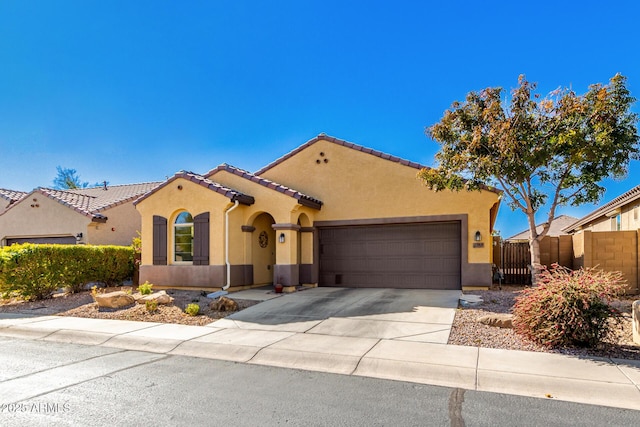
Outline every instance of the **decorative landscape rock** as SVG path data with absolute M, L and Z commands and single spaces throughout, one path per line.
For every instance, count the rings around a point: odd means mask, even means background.
M 141 295 L 136 298 L 136 302 L 143 304 L 149 301 L 155 301 L 159 304 L 171 304 L 175 299 L 167 294 L 166 295 L 166 291 L 160 291 L 147 295 Z
M 216 300 L 211 302 L 209 306 L 212 310 L 219 311 L 234 311 L 238 310 L 238 306 L 237 302 L 227 297 L 222 296 Z
M 110 308 L 120 308 L 124 307 L 129 306 L 135 303 L 135 300 L 132 295 L 130 295 L 123 291 L 109 292 L 111 293 L 98 294 L 94 295 L 94 298 L 99 307 Z
M 632 308 L 633 338 L 634 343 L 640 344 L 640 299 L 633 302 Z
M 513 326 L 512 322 L 513 318 L 513 314 L 491 314 L 478 318 L 478 321 L 483 324 L 490 326 L 504 328 L 512 328 Z
M 459 298 L 460 304 L 464 307 L 473 307 L 481 305 L 483 302 L 483 300 L 481 296 L 470 294 L 464 294 Z

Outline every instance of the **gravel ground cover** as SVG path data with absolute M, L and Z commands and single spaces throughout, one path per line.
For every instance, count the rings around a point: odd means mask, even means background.
M 517 334 L 513 330 L 487 326 L 476 321 L 479 317 L 493 313 L 509 313 L 522 287 L 504 286 L 500 289 L 468 292 L 464 293 L 478 295 L 483 298 L 483 303 L 473 307 L 458 307 L 448 343 L 459 345 L 490 348 L 569 354 L 579 356 L 596 356 L 640 360 L 640 346 L 633 343 L 632 334 L 631 307 L 633 300 L 640 297 L 630 297 L 621 299 L 614 302 L 615 307 L 623 313 L 622 321 L 614 326 L 616 333 L 596 348 L 568 348 L 550 349 L 535 343 Z M 206 297 L 206 292 L 191 290 L 170 290 L 166 291 L 175 299 L 172 305 L 159 305 L 157 312 L 149 313 L 143 303 L 119 310 L 99 309 L 93 299 L 89 291 L 75 294 L 56 294 L 53 298 L 41 301 L 28 302 L 13 300 L 0 300 L 0 313 L 5 312 L 51 315 L 182 324 L 189 325 L 205 325 L 232 313 L 210 310 L 209 303 L 213 300 Z M 183 309 L 190 303 L 198 303 L 202 312 L 196 316 L 188 316 Z M 256 301 L 236 300 L 240 311 L 257 303 Z M 109 289 L 105 291 L 129 289 L 125 287 Z
M 15 300 L 0 300 L 0 313 L 6 312 L 47 315 L 54 315 L 105 319 L 126 320 L 203 326 L 233 313 L 210 310 L 209 305 L 213 300 L 206 297 L 206 292 L 190 290 L 174 290 L 168 289 L 167 293 L 175 299 L 172 305 L 158 305 L 158 309 L 151 314 L 144 304 L 136 304 L 128 308 L 116 309 L 98 308 L 89 291 L 75 294 L 56 294 L 53 298 L 40 301 L 27 302 Z M 200 314 L 196 316 L 191 316 L 184 313 L 185 306 L 193 302 L 200 306 Z M 243 300 L 236 300 L 239 311 L 258 303 L 257 301 Z M 126 287 L 105 289 L 106 292 L 131 289 Z
M 508 286 L 502 286 L 501 290 L 496 290 L 464 292 L 468 294 L 478 295 L 483 298 L 483 303 L 473 307 L 461 307 L 457 309 L 451 333 L 449 339 L 449 344 L 490 348 L 557 353 L 581 356 L 594 356 L 640 360 L 640 346 L 633 343 L 631 309 L 633 300 L 639 298 L 631 296 L 614 301 L 612 305 L 622 312 L 623 316 L 620 323 L 614 323 L 614 334 L 596 348 L 566 348 L 550 349 L 529 340 L 517 334 L 511 329 L 506 329 L 488 326 L 480 323 L 476 320 L 485 315 L 495 313 L 510 313 L 516 298 L 524 287 Z

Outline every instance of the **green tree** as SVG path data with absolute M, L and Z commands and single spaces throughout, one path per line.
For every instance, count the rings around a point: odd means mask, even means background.
M 57 166 L 57 176 L 53 179 L 54 189 L 75 189 L 84 188 L 88 187 L 89 183 L 87 182 L 81 182 L 80 178 L 77 174 L 77 172 L 75 169 L 65 168 L 60 167 L 62 166 Z
M 626 87 L 626 78 L 617 73 L 606 85 L 592 84 L 584 95 L 578 95 L 571 89 L 559 89 L 544 97 L 534 93 L 537 85 L 520 76 L 518 87 L 512 90 L 510 100 L 502 100 L 503 88 L 488 88 L 479 92 L 469 92 L 464 102 L 455 102 L 438 123 L 426 129 L 426 134 L 442 145 L 436 156 L 437 168 L 422 170 L 419 174 L 426 184 L 437 191 L 448 189 L 480 189 L 485 182 L 500 188 L 510 207 L 521 210 L 527 217 L 530 234 L 531 264 L 536 270 L 540 263 L 539 241 L 547 234 L 559 205 L 577 205 L 598 201 L 606 190 L 599 183 L 606 177 L 623 178 L 628 170 L 630 159 L 638 159 L 637 115 L 629 110 L 634 101 Z M 541 231 L 537 233 L 535 215 L 543 208 L 548 208 L 546 219 Z

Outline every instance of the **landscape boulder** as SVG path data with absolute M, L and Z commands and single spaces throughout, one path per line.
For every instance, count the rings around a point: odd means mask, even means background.
M 174 300 L 174 298 L 170 296 L 164 290 L 150 294 L 137 296 L 136 301 L 139 303 L 144 304 L 150 301 L 155 301 L 159 304 L 171 304 Z
M 496 314 L 486 315 L 479 318 L 478 317 L 478 321 L 483 324 L 494 327 L 507 328 L 512 328 L 513 326 L 512 322 L 513 318 L 513 314 L 498 313 L 500 314 Z
M 99 293 L 93 296 L 99 307 L 110 308 L 120 308 L 124 307 L 129 306 L 135 303 L 135 299 L 130 295 L 123 291 L 117 291 L 101 294 Z
M 238 308 L 237 302 L 227 297 L 221 296 L 216 300 L 211 302 L 209 306 L 211 310 L 218 311 L 227 312 L 236 311 Z

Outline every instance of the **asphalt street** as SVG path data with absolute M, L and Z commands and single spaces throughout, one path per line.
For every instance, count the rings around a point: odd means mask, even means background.
M 73 344 L 0 338 L 0 426 L 26 426 L 89 425 L 93 426 L 152 425 L 160 426 L 205 425 L 269 426 L 274 425 L 334 426 L 517 426 L 627 426 L 640 424 L 640 411 L 629 410 L 566 402 L 370 378 L 235 363 L 215 360 Z

